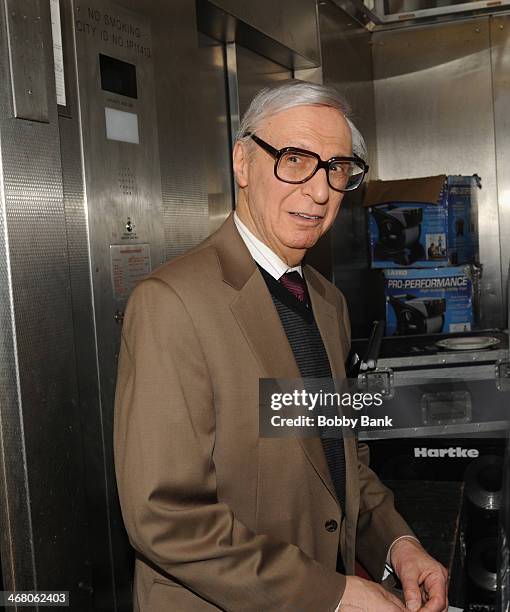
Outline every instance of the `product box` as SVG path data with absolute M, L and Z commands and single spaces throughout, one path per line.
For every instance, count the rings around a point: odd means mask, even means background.
M 478 176 L 440 176 L 390 181 L 371 181 L 368 185 L 363 205 L 367 208 L 370 251 L 372 268 L 427 268 L 472 263 L 477 263 L 478 256 L 477 207 L 477 192 L 481 185 Z
M 383 271 L 386 303 L 386 336 L 401 335 L 455 333 L 471 331 L 474 325 L 473 302 L 473 274 L 470 266 L 461 266 L 433 269 L 387 269 Z

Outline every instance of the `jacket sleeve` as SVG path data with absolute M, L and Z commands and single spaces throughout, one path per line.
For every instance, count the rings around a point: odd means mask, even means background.
M 356 545 L 356 557 L 376 581 L 380 581 L 383 575 L 387 554 L 392 543 L 398 538 L 404 535 L 414 536 L 413 532 L 395 508 L 393 493 L 383 485 L 377 476 L 369 467 L 370 452 L 366 443 L 358 443 L 358 471 L 360 487 L 360 507 L 358 519 Z M 344 296 L 340 294 L 340 309 L 343 326 L 342 340 L 345 356 L 350 351 L 350 325 L 347 305 Z
M 151 278 L 138 285 L 129 302 L 124 322 L 116 394 L 114 443 L 117 481 L 124 521 L 132 546 L 147 560 L 203 598 L 225 610 L 315 612 L 331 612 L 336 607 L 345 587 L 345 577 L 312 560 L 297 547 L 251 531 L 233 515 L 231 509 L 217 498 L 213 452 L 215 441 L 215 419 L 214 398 L 210 375 L 200 341 L 192 320 L 179 296 L 168 284 L 157 278 Z

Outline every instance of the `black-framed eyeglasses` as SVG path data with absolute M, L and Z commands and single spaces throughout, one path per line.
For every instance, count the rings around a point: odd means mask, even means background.
M 329 186 L 334 190 L 343 193 L 357 189 L 361 184 L 369 168 L 368 164 L 358 156 L 346 157 L 339 156 L 333 157 L 326 161 L 321 159 L 317 153 L 296 147 L 285 147 L 278 150 L 254 134 L 249 132 L 244 135 L 248 136 L 275 159 L 274 174 L 281 181 L 294 184 L 304 183 L 312 178 L 319 169 L 324 168 Z

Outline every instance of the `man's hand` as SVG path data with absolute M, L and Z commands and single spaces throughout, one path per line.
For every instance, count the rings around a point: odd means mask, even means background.
M 420 610 L 424 612 L 442 612 L 448 609 L 447 590 L 447 571 L 442 565 L 429 555 L 417 541 L 410 539 L 402 539 L 395 543 L 391 550 L 391 564 L 402 584 L 407 609 L 413 612 Z
M 353 576 L 347 576 L 346 581 L 346 585 L 339 608 L 339 612 L 397 612 L 406 610 L 405 606 L 394 596 L 378 584 L 364 579 Z

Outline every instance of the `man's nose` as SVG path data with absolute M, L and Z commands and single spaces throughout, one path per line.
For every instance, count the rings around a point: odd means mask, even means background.
M 311 197 L 318 204 L 325 204 L 329 198 L 329 184 L 328 184 L 326 171 L 324 168 L 320 168 L 314 175 L 313 177 L 303 184 L 303 192 Z

